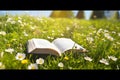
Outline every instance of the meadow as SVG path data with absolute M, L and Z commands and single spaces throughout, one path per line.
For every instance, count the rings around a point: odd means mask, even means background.
M 7 15 L 5 16 L 0 16 L 0 69 L 12 69 L 27 70 L 31 69 L 50 70 L 59 70 L 57 69 L 64 70 L 90 70 L 88 69 L 97 70 L 101 69 L 108 70 L 119 70 L 120 66 L 120 24 L 119 20 L 107 20 L 105 19 L 87 20 L 72 18 L 73 19 L 64 18 L 48 18 L 42 17 L 44 18 L 35 17 L 27 15 L 15 16 Z M 34 38 L 41 38 L 46 39 L 50 41 L 52 41 L 57 38 L 61 38 L 60 37 L 70 38 L 88 50 L 88 52 L 86 53 L 75 53 L 69 52 L 71 53 L 63 53 L 62 57 L 57 57 L 50 55 L 46 55 L 48 56 L 44 57 L 40 55 L 29 54 L 26 52 L 27 50 L 26 44 L 29 39 Z

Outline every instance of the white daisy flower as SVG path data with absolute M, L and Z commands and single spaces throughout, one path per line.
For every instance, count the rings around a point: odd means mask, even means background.
M 115 39 L 108 34 L 110 33 L 105 33 L 104 35 L 108 40 L 113 41 Z
M 5 52 L 8 52 L 12 54 L 13 51 L 14 53 L 14 49 L 10 48 L 6 49 L 5 48 Z
M 59 64 L 58 62 L 58 67 L 64 67 L 64 65 L 61 61 Z
M 109 65 L 108 61 L 106 59 L 102 58 L 99 62 L 105 64 L 105 65 Z
M 106 38 L 109 39 L 111 41 L 115 40 L 114 39 L 113 37 L 109 36 Z
M 13 19 L 12 18 L 8 18 L 6 22 L 11 22 Z
M 5 64 L 4 66 L 2 62 L 0 62 L 0 69 L 5 69 Z
M 108 56 L 108 58 L 114 61 L 117 61 L 117 58 L 113 56 Z
M 104 33 L 105 38 L 106 37 L 110 36 L 109 33 Z
M 104 30 L 105 34 L 106 33 L 110 32 L 108 30 Z
M 36 63 L 39 64 L 44 64 L 44 59 L 42 58 L 40 58 L 36 60 Z
M 95 40 L 91 37 L 88 37 L 85 39 L 91 43 Z
M 21 60 L 25 59 L 26 55 L 22 53 L 17 53 L 15 58 L 17 59 L 15 60 Z
M 38 69 L 38 65 L 37 64 L 33 64 L 33 63 L 29 65 L 28 68 L 29 69 Z
M 17 21 L 21 24 L 22 24 L 22 21 L 20 20 Z
M 93 60 L 89 57 L 84 57 L 84 59 L 91 62 Z
M 4 35 L 2 36 L 6 35 L 6 32 L 5 31 L 0 31 L 0 35 Z

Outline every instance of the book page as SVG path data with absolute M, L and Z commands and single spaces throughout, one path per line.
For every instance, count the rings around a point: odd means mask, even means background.
M 28 52 L 29 53 L 35 49 L 35 45 L 34 45 L 32 40 L 28 40 L 27 44 L 27 48 Z
M 34 48 L 35 50 L 32 52 L 43 53 L 51 53 L 51 54 L 56 51 L 60 56 L 61 54 L 59 53 L 61 53 L 59 49 L 53 44 L 48 41 L 49 40 L 41 39 L 35 39 L 35 38 L 31 40 L 33 42 Z M 51 52 L 51 50 L 52 50 L 52 51 Z
M 61 52 L 62 53 L 63 53 L 68 50 L 75 49 L 76 50 L 80 50 L 81 52 L 86 49 L 84 49 L 84 48 L 76 43 L 72 40 L 68 38 L 59 38 L 55 39 L 52 43 L 58 47 Z

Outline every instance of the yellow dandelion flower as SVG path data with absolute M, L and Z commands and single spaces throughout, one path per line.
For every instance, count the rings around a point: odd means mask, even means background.
M 29 60 L 25 59 L 20 62 L 23 64 L 27 64 L 29 62 L 27 61 Z
M 66 55 L 64 58 L 65 60 L 69 60 L 69 59 Z

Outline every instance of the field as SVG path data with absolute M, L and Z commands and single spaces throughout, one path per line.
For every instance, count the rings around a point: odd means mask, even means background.
M 120 22 L 117 20 L 107 20 L 103 19 L 99 20 L 86 20 L 78 19 L 72 18 L 74 19 L 60 18 L 48 18 L 42 17 L 44 18 L 35 17 L 27 15 L 16 16 L 12 16 L 8 15 L 9 16 L 0 16 L 0 69 L 21 69 L 19 70 L 26 69 L 31 69 L 58 70 L 56 69 L 65 70 L 84 70 L 89 69 L 96 70 L 100 69 L 111 70 L 119 70 L 120 64 Z M 61 57 L 57 57 L 50 55 L 46 56 L 29 54 L 25 51 L 27 50 L 26 44 L 29 39 L 34 38 L 41 38 L 46 39 L 50 41 L 52 41 L 57 38 L 60 38 L 58 37 L 63 37 L 70 38 L 88 50 L 88 53 L 71 53 L 73 52 L 63 54 Z

